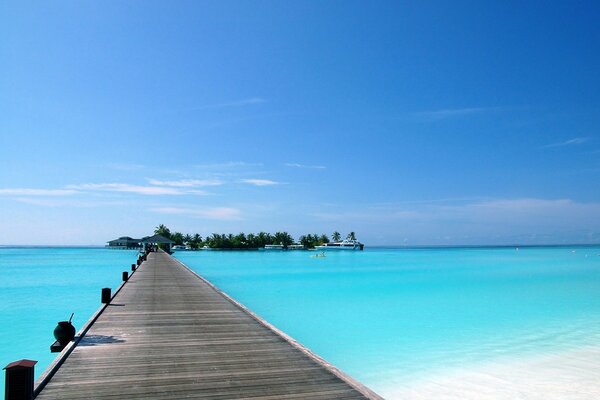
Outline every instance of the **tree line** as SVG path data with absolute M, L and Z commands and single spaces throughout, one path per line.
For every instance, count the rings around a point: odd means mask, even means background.
M 198 249 L 206 246 L 210 248 L 229 249 L 253 249 L 262 248 L 266 245 L 282 245 L 287 246 L 295 244 L 303 245 L 306 248 L 312 248 L 330 242 L 330 238 L 324 234 L 309 234 L 300 236 L 297 241 L 287 232 L 277 232 L 273 234 L 265 232 L 254 233 L 224 234 L 214 233 L 204 238 L 199 234 L 184 234 L 180 232 L 171 232 L 169 228 L 162 224 L 155 228 L 154 233 L 161 235 L 174 241 L 176 245 L 185 245 L 189 246 L 193 249 Z M 331 240 L 336 241 L 341 240 L 341 234 L 336 231 L 331 236 Z M 347 239 L 356 240 L 355 232 L 350 232 L 347 236 Z

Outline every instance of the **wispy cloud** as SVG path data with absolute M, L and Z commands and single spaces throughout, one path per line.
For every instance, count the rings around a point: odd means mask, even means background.
M 226 207 L 206 208 L 202 209 L 179 207 L 156 207 L 150 209 L 150 211 L 163 214 L 182 215 L 209 219 L 222 220 L 238 220 L 241 216 L 241 211 L 236 208 Z
M 443 199 L 437 201 L 433 200 L 382 204 L 363 205 L 360 210 L 348 209 L 341 209 L 331 204 L 326 212 L 320 211 L 313 213 L 314 216 L 330 219 L 335 215 L 341 215 L 345 218 L 351 215 L 364 219 L 375 218 L 420 218 L 429 220 L 439 218 L 448 218 L 466 221 L 482 216 L 499 221 L 505 221 L 508 215 L 515 217 L 525 215 L 529 217 L 544 214 L 550 214 L 556 210 L 576 208 L 585 204 L 568 199 L 515 198 L 517 199 L 494 199 L 476 200 L 465 199 L 464 201 Z
M 219 186 L 224 184 L 224 182 L 220 180 L 216 179 L 209 179 L 201 180 L 195 179 L 173 180 L 165 181 L 154 179 L 148 179 L 149 183 L 152 185 L 160 186 L 177 187 L 181 188 L 186 187 L 196 187 L 215 186 Z
M 325 166 L 317 165 L 309 165 L 297 163 L 285 163 L 284 165 L 288 167 L 296 168 L 313 169 L 326 169 L 326 167 Z
M 469 206 L 475 208 L 493 210 L 503 210 L 525 212 L 531 212 L 532 210 L 536 210 L 567 206 L 575 204 L 571 199 L 550 199 L 528 198 L 519 198 L 517 199 L 495 199 L 473 203 Z
M 72 195 L 78 193 L 75 188 L 61 189 L 47 189 L 25 188 L 0 188 L 0 195 L 13 196 L 67 196 Z
M 130 193 L 150 196 L 165 195 L 205 194 L 203 192 L 196 190 L 192 191 L 188 191 L 172 187 L 148 186 L 117 183 L 85 183 L 87 184 L 71 185 L 66 187 L 70 189 L 90 191 L 102 191 L 126 193 Z
M 128 203 L 121 201 L 99 201 L 79 200 L 68 198 L 41 198 L 19 197 L 14 199 L 22 203 L 39 206 L 50 207 L 68 207 L 89 208 L 107 206 L 122 206 Z
M 268 186 L 277 185 L 281 184 L 281 182 L 277 182 L 272 180 L 266 179 L 243 179 L 239 181 L 241 182 L 256 186 Z
M 469 107 L 471 108 L 447 109 L 443 109 L 439 110 L 418 112 L 414 113 L 415 116 L 425 118 L 425 119 L 436 120 L 475 114 L 480 113 L 487 111 L 497 110 L 499 107 Z
M 205 191 L 192 188 L 206 186 L 215 186 L 223 183 L 217 180 L 196 180 L 164 181 L 152 180 L 150 185 L 139 185 L 123 183 L 92 183 L 74 184 L 68 185 L 62 188 L 51 189 L 39 188 L 0 188 L 0 196 L 20 197 L 22 202 L 28 202 L 33 205 L 35 201 L 27 200 L 22 200 L 32 197 L 46 197 L 69 196 L 79 194 L 87 194 L 95 192 L 104 192 L 127 193 L 149 196 L 156 196 L 167 195 L 171 196 L 186 195 L 208 195 Z
M 541 147 L 544 148 L 548 148 L 561 147 L 568 146 L 577 145 L 589 142 L 591 139 L 588 137 L 578 137 L 571 139 L 562 142 L 552 143 Z
M 408 237 L 410 243 L 433 244 L 508 244 L 519 243 L 524 244 L 581 243 L 596 242 L 600 236 L 598 225 L 600 221 L 600 202 L 581 202 L 571 199 L 515 198 L 453 202 L 437 202 L 406 204 L 392 204 L 388 206 L 363 204 L 359 206 L 330 205 L 317 208 L 310 215 L 321 221 L 350 229 L 360 225 L 360 231 L 367 230 L 376 231 L 396 243 L 400 243 L 399 237 Z
M 377 204 L 369 206 L 362 206 L 360 210 L 350 209 L 342 209 L 331 205 L 327 211 L 320 211 L 310 214 L 321 219 L 341 219 L 352 217 L 356 219 L 378 221 L 383 219 L 387 220 L 396 219 L 404 220 L 408 219 L 443 223 L 455 223 L 467 225 L 476 223 L 482 226 L 496 228 L 503 226 L 529 225 L 533 227 L 551 225 L 567 225 L 575 219 L 584 220 L 591 225 L 600 219 L 600 203 L 582 203 L 567 199 L 519 198 L 506 199 L 466 200 L 462 202 L 448 201 L 407 202 L 387 205 Z

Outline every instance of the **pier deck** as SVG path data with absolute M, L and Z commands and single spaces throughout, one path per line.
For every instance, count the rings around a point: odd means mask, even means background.
M 250 398 L 271 399 L 344 399 L 379 398 L 376 394 L 316 359 L 305 350 L 297 346 L 210 285 L 166 253 L 150 253 L 147 261 L 142 264 L 102 313 L 35 399 L 166 399 L 193 398 L 216 399 Z

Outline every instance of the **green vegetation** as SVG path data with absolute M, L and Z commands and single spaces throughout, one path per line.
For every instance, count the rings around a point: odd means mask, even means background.
M 171 233 L 169 229 L 164 224 L 160 224 L 159 226 L 155 228 L 154 233 L 155 234 L 160 235 L 162 236 L 170 239 L 171 237 Z
M 329 240 L 327 236 L 323 234 L 324 235 L 312 234 L 307 234 L 309 235 L 304 235 L 300 236 L 299 241 L 305 248 L 313 248 L 316 246 L 321 245 L 325 243 L 329 243 Z
M 169 228 L 162 224 L 155 228 L 154 233 L 159 234 L 174 241 L 176 245 L 184 245 L 189 246 L 193 249 L 198 249 L 206 246 L 210 248 L 221 249 L 253 249 L 264 248 L 265 245 L 280 245 L 288 246 L 294 244 L 301 244 L 306 248 L 310 248 L 330 242 L 328 236 L 324 234 L 309 234 L 300 236 L 298 242 L 287 232 L 277 232 L 274 234 L 264 232 L 244 234 L 243 232 L 236 235 L 232 234 L 222 234 L 214 233 L 203 239 L 198 233 L 194 234 L 185 234 L 178 232 L 171 232 Z M 332 241 L 338 241 L 341 239 L 340 233 L 336 231 L 332 235 Z M 347 238 L 355 238 L 355 233 L 351 232 Z

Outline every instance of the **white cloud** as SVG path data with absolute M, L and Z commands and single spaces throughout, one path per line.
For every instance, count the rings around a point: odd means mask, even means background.
M 296 163 L 285 163 L 285 166 L 295 168 L 315 169 L 326 169 L 326 167 L 325 166 L 317 165 L 308 165 Z
M 189 188 L 196 186 L 205 186 L 221 184 L 221 182 L 216 180 L 190 180 L 188 181 L 153 181 L 156 185 L 161 184 L 165 186 L 153 186 L 137 185 L 121 183 L 89 183 L 68 185 L 63 188 L 57 189 L 17 188 L 0 188 L 0 196 L 5 196 L 20 197 L 22 202 L 35 203 L 31 200 L 23 200 L 32 197 L 46 197 L 67 196 L 100 191 L 104 192 L 129 193 L 149 196 L 172 195 L 207 195 L 208 193 L 202 190 L 194 189 Z
M 149 179 L 149 184 L 158 186 L 181 187 L 195 187 L 212 186 L 216 186 L 223 185 L 223 181 L 216 179 L 209 179 L 203 180 L 193 179 L 189 179 L 170 181 L 165 181 L 154 179 Z
M 282 184 L 280 182 L 272 181 L 274 180 L 264 179 L 242 179 L 241 182 L 249 184 L 256 186 L 269 186 Z
M 0 190 L 0 195 L 13 196 L 67 196 L 72 195 L 78 193 L 74 188 L 64 189 L 46 189 L 24 188 L 5 188 Z
M 130 193 L 150 196 L 167 195 L 204 194 L 197 191 L 192 192 L 170 187 L 147 186 L 118 183 L 86 183 L 88 184 L 70 185 L 66 188 L 81 190 L 94 191 L 104 191 L 113 192 Z
M 585 143 L 590 141 L 590 137 L 575 137 L 577 138 L 570 139 L 562 142 L 554 143 L 543 146 L 543 148 L 563 147 L 566 146 L 577 145 Z
M 27 204 L 46 207 L 66 207 L 89 208 L 107 206 L 122 206 L 128 203 L 121 201 L 87 201 L 71 199 L 57 198 L 36 198 L 20 197 L 15 199 L 16 201 Z
M 239 209 L 228 207 L 220 207 L 200 209 L 195 208 L 175 207 L 156 207 L 149 210 L 151 211 L 163 214 L 183 215 L 208 219 L 225 220 L 235 220 L 240 219 L 241 213 Z
M 454 201 L 444 202 L 409 202 L 385 205 L 363 205 L 359 208 L 329 205 L 321 207 L 310 214 L 318 220 L 330 223 L 334 221 L 339 226 L 355 227 L 360 225 L 362 230 L 371 230 L 388 238 L 404 236 L 410 238 L 411 243 L 432 244 L 438 243 L 459 244 L 538 244 L 585 243 L 600 236 L 600 202 L 580 202 L 570 199 L 514 198 L 508 199 L 469 200 L 458 203 Z M 397 239 L 392 239 L 396 244 L 401 242 Z
M 478 202 L 470 205 L 473 209 L 488 210 L 499 210 L 517 212 L 533 212 L 546 210 L 556 208 L 562 208 L 567 206 L 571 206 L 576 203 L 569 199 L 549 199 L 527 198 L 521 198 L 519 199 L 496 199 Z

